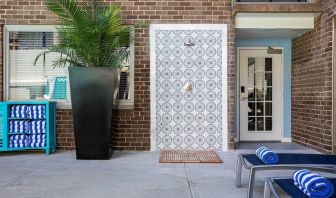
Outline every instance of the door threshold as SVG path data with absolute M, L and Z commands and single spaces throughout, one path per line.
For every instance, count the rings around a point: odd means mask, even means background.
M 260 140 L 252 141 L 254 140 L 250 140 L 246 141 L 240 141 L 237 143 L 281 143 L 281 140 Z

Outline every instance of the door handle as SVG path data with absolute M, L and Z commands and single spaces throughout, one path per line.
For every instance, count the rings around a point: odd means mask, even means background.
M 241 100 L 248 100 L 248 97 L 241 97 Z

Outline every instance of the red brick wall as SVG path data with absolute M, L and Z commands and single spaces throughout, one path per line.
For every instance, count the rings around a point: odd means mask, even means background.
M 56 114 L 57 124 L 56 122 L 57 134 L 56 132 L 57 138 L 57 145 L 58 149 L 67 150 L 69 150 L 74 149 L 75 145 L 74 136 L 73 126 L 72 115 L 72 110 L 68 110 L 62 109 L 63 110 L 58 109 Z
M 228 55 L 228 79 L 229 101 L 229 134 L 230 144 L 231 148 L 233 144 L 234 128 L 234 97 L 235 89 L 234 85 L 235 73 L 234 29 L 231 10 L 231 0 L 124 0 L 104 0 L 109 3 L 116 3 L 122 6 L 124 22 L 127 24 L 134 24 L 139 22 L 158 23 L 204 23 L 208 24 L 217 23 L 224 23 L 229 25 Z M 137 29 L 135 37 L 135 87 L 134 110 L 119 110 L 114 112 L 113 125 L 113 138 L 112 143 L 117 149 L 124 150 L 149 150 L 150 146 L 150 96 L 149 87 L 150 83 L 149 40 L 149 29 Z M 7 24 L 57 24 L 56 18 L 47 11 L 43 5 L 43 0 L 0 0 L 0 25 Z M 74 149 L 71 110 L 59 110 L 57 117 L 57 140 L 59 149 Z M 0 96 L 2 96 L 2 74 L 0 74 Z M 0 43 L 2 35 L 2 28 L 0 28 Z M 0 53 L 2 58 L 2 47 Z M 2 68 L 2 60 L 0 66 Z
M 322 0 L 324 13 L 315 19 L 315 29 L 308 32 L 293 40 L 293 44 L 292 49 L 293 53 L 292 74 L 292 141 L 314 149 L 329 153 L 332 152 L 332 29 L 333 25 L 332 18 L 336 13 L 336 1 Z
M 135 1 L 116 0 L 121 4 L 123 11 L 123 15 L 127 24 L 133 24 L 144 21 L 151 23 L 221 23 L 229 24 L 229 45 L 228 49 L 229 57 L 228 61 L 229 99 L 229 133 L 234 134 L 234 105 L 234 81 L 235 77 L 234 54 L 234 28 L 232 22 L 231 5 L 230 0 L 188 0 L 182 1 L 178 0 L 158 1 L 147 0 Z M 150 96 L 149 87 L 150 83 L 149 72 L 150 68 L 149 55 L 149 30 L 137 30 L 135 38 L 135 102 L 134 111 L 118 111 L 114 119 L 114 126 L 116 130 L 114 141 L 117 149 L 136 150 L 149 150 L 150 146 Z M 232 143 L 229 145 L 232 147 Z

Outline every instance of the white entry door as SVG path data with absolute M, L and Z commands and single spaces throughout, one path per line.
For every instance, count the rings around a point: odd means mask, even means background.
M 282 54 L 267 54 L 267 49 L 256 49 L 250 50 L 240 49 L 239 52 L 240 78 L 240 84 L 239 88 L 240 96 L 240 141 L 277 141 L 281 140 L 282 131 L 281 127 L 283 118 L 282 107 Z
M 151 150 L 226 150 L 227 142 L 227 108 L 227 85 L 226 78 L 227 34 L 226 25 L 204 25 L 178 24 L 180 25 L 152 24 L 151 29 L 151 140 Z

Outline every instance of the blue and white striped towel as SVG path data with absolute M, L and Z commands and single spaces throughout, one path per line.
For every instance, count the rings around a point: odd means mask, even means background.
M 26 147 L 26 143 L 14 143 L 10 142 L 9 144 L 9 148 L 22 148 Z
M 29 106 L 27 105 L 15 105 L 11 106 L 11 117 L 14 118 L 28 118 L 29 116 Z
M 265 147 L 259 147 L 256 151 L 256 155 L 263 163 L 268 164 L 277 164 L 279 162 L 279 158 L 277 154 L 271 150 Z
M 45 140 L 46 138 L 46 134 L 37 134 L 35 135 L 30 135 L 29 139 L 33 141 Z
M 13 139 L 9 140 L 9 142 L 14 143 L 25 143 L 27 139 L 25 138 L 23 139 Z
M 42 141 L 38 142 L 31 142 L 29 143 L 29 147 L 37 148 L 42 147 L 46 147 L 46 141 Z
M 46 135 L 44 134 L 40 134 L 38 135 L 30 135 L 29 142 L 29 146 L 32 147 L 45 147 L 46 145 Z
M 30 118 L 35 119 L 44 119 L 47 117 L 45 116 L 46 112 L 45 105 L 31 105 L 29 109 L 30 109 Z
M 10 124 L 10 133 L 22 133 L 29 132 L 30 128 L 30 124 L 29 121 L 19 120 L 11 120 L 9 126 Z
M 11 140 L 17 140 L 26 139 L 26 135 L 10 135 L 9 138 Z
M 331 182 L 327 179 L 309 170 L 304 169 L 294 172 L 293 177 L 294 184 L 305 194 L 309 197 L 312 198 L 329 198 L 333 197 L 334 193 L 334 188 Z
M 18 144 L 10 143 L 9 146 L 9 148 L 23 148 L 27 146 L 24 144 Z
M 46 132 L 46 121 L 44 120 L 33 120 L 35 121 L 31 121 L 30 125 L 30 129 L 29 130 L 31 134 L 47 133 Z
M 12 148 L 19 148 L 26 147 L 26 146 L 28 142 L 27 136 L 25 135 L 10 135 L 9 138 L 9 147 Z

